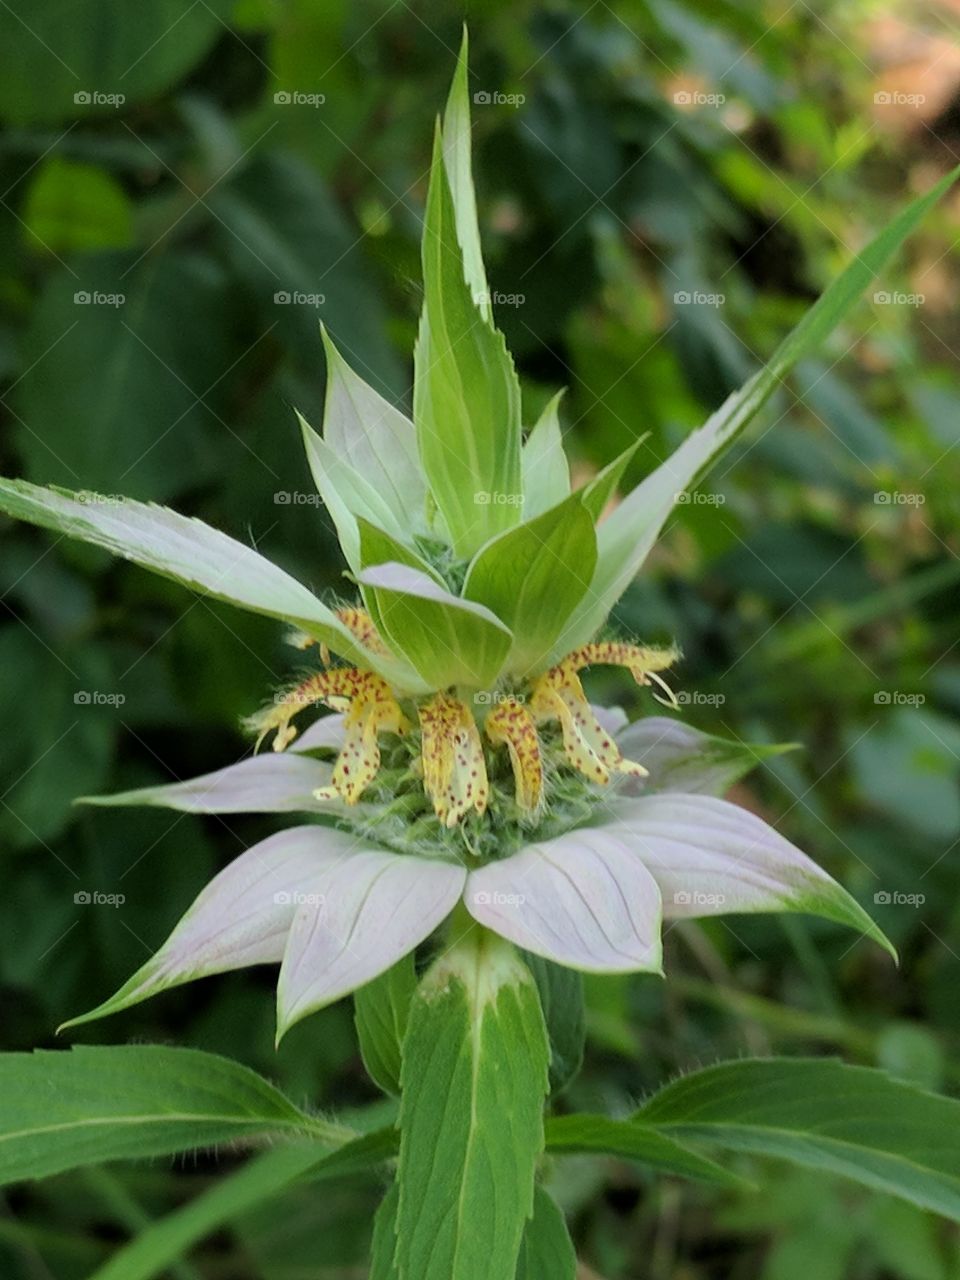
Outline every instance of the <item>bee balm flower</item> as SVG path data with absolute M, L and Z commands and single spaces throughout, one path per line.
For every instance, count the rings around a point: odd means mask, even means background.
M 155 956 L 108 1001 L 75 1022 L 118 1010 L 185 981 L 251 964 L 279 963 L 279 1030 L 378 976 L 450 918 L 467 919 L 552 962 L 591 972 L 660 972 L 662 919 L 729 912 L 808 911 L 851 926 L 882 942 L 876 927 L 841 886 L 758 817 L 719 797 L 756 755 L 652 715 L 626 728 L 622 717 L 587 702 L 582 671 L 600 665 L 622 668 L 654 698 L 671 697 L 665 674 L 680 660 L 677 650 L 615 640 L 603 633 L 611 609 L 640 568 L 676 498 L 753 413 L 804 346 L 796 342 L 767 383 L 750 384 L 603 518 L 636 445 L 573 492 L 554 399 L 528 432 L 522 431 L 518 375 L 490 312 L 470 175 L 465 74 L 459 74 L 435 143 L 423 242 L 424 305 L 416 351 L 412 420 L 374 391 L 347 365 L 326 332 L 327 388 L 323 436 L 300 420 L 311 471 L 335 525 L 358 599 L 334 608 L 255 551 L 198 521 L 136 501 L 99 502 L 17 481 L 0 480 L 0 510 L 103 547 L 210 596 L 293 626 L 310 671 L 249 721 L 263 752 L 193 781 L 101 798 L 95 803 L 159 805 L 196 813 L 294 813 L 303 819 L 247 850 L 208 885 Z

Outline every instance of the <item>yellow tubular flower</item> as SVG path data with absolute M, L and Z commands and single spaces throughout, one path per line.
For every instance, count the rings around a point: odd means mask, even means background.
M 540 745 L 534 718 L 524 705 L 512 697 L 500 702 L 488 716 L 485 723 L 485 735 L 494 744 L 507 746 L 515 779 L 517 804 L 521 809 L 532 812 L 539 808 L 543 797 L 543 772 Z
M 600 724 L 585 695 L 578 673 L 584 667 L 596 664 L 618 665 L 629 670 L 638 684 L 645 685 L 652 680 L 669 693 L 669 689 L 657 673 L 669 667 L 678 657 L 678 651 L 644 648 L 616 642 L 594 642 L 575 650 L 535 682 L 531 699 L 531 709 L 538 722 L 556 720 L 560 722 L 567 759 L 582 773 L 600 783 L 608 784 L 611 773 L 623 773 L 644 777 L 648 771 L 641 765 L 624 758 L 613 738 Z
M 366 610 L 358 607 L 345 606 L 335 610 L 338 620 L 345 625 L 359 643 L 371 653 L 383 657 L 391 657 L 390 651 L 380 636 L 370 615 Z M 330 649 L 325 643 L 320 646 L 322 664 L 330 666 Z
M 345 742 L 334 767 L 331 786 L 319 789 L 315 794 L 322 799 L 341 797 L 349 804 L 355 804 L 377 773 L 380 762 L 378 735 L 382 732 L 404 733 L 410 725 L 384 680 L 376 674 L 342 666 L 314 675 L 286 694 L 278 705 L 255 718 L 255 726 L 259 731 L 257 746 L 272 729 L 276 731 L 273 746 L 275 751 L 282 751 L 295 738 L 297 730 L 290 723 L 291 718 L 308 705 L 322 703 L 335 710 L 345 711 Z
M 484 813 L 490 795 L 481 739 L 471 711 L 462 701 L 445 693 L 438 693 L 418 707 L 422 736 L 422 758 L 425 789 L 441 822 L 450 829 L 473 808 L 479 815 Z

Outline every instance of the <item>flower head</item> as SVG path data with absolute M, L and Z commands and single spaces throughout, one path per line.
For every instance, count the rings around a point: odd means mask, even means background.
M 470 166 L 466 76 L 459 73 L 435 144 L 423 239 L 424 303 L 416 349 L 412 421 L 351 370 L 326 333 L 327 387 L 323 436 L 299 420 L 312 474 L 337 530 L 357 599 L 334 608 L 250 548 L 195 520 L 134 501 L 102 503 L 17 481 L 0 481 L 0 506 L 11 514 L 95 543 L 204 593 L 292 625 L 309 670 L 249 721 L 258 746 L 271 739 L 272 750 L 190 782 L 101 798 L 98 803 L 163 805 L 194 812 L 300 812 L 311 819 L 253 846 L 211 882 L 152 960 L 90 1017 L 120 1009 L 172 984 L 248 964 L 280 961 L 279 1028 L 374 978 L 429 935 L 461 902 L 475 922 L 551 961 L 594 972 L 659 971 L 662 917 L 770 910 L 812 911 L 883 938 L 846 891 L 757 817 L 718 796 L 758 755 L 650 716 L 625 729 L 622 717 L 590 704 L 580 679 L 585 668 L 621 667 L 655 699 L 673 701 L 665 675 L 680 660 L 677 648 L 628 643 L 604 634 L 610 611 L 642 565 L 676 498 L 759 407 L 778 377 L 711 419 L 605 516 L 637 443 L 580 489 L 571 490 L 555 398 L 525 434 L 517 373 L 492 316 L 481 252 Z M 778 365 L 779 377 L 804 348 L 798 342 Z M 328 714 L 301 729 L 317 708 Z

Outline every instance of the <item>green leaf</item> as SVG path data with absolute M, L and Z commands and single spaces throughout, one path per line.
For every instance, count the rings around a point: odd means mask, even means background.
M 713 1160 L 683 1145 L 659 1131 L 656 1126 L 633 1120 L 616 1120 L 600 1115 L 578 1113 L 548 1119 L 546 1126 L 546 1144 L 549 1151 L 567 1154 L 589 1153 L 608 1154 L 632 1160 L 665 1172 L 721 1185 L 742 1185 L 744 1181 Z
M 210 597 L 290 623 L 325 642 L 339 654 L 374 669 L 403 688 L 415 689 L 416 675 L 394 660 L 374 659 L 360 649 L 351 633 L 322 602 L 293 578 L 257 552 L 208 525 L 165 508 L 112 496 L 45 488 L 25 482 L 0 478 L 0 510 L 11 516 L 103 548 Z
M 181 0 L 157 0 L 141 10 L 121 0 L 74 0 L 66 12 L 60 0 L 33 0 L 24 20 L 14 5 L 0 5 L 0 45 L 5 51 L 5 70 L 0 86 L 0 116 L 19 123 L 116 114 L 129 104 L 160 95 L 188 72 L 222 35 L 231 9 L 225 0 L 213 0 L 185 9 Z M 103 100 L 105 95 L 120 95 L 120 101 Z
M 339 543 L 349 566 L 357 573 L 363 567 L 357 518 L 363 518 L 374 525 L 390 531 L 396 540 L 402 541 L 406 532 L 378 489 L 328 445 L 310 426 L 298 411 L 297 414 L 310 469 L 320 495 L 336 527 Z
M 431 689 L 443 689 L 453 684 L 484 689 L 496 680 L 511 645 L 511 632 L 485 607 L 452 595 L 426 574 L 402 564 L 393 562 L 366 569 L 357 577 L 363 587 L 376 589 L 377 628 L 393 652 L 403 655 Z
M 468 79 L 469 41 L 465 28 L 442 124 L 442 138 L 443 156 L 455 215 L 456 233 L 463 257 L 463 269 L 466 281 L 484 320 L 491 322 L 491 303 L 483 261 L 472 172 L 470 103 Z
M 516 1271 L 516 1280 L 576 1280 L 577 1260 L 562 1211 L 549 1194 L 541 1186 L 535 1188 L 533 1214 L 525 1229 Z
M 525 1223 L 532 1211 L 535 1164 L 543 1146 L 542 1108 L 547 1086 L 549 1049 L 535 984 L 515 951 L 493 935 L 472 931 L 437 963 L 427 976 L 413 1004 L 403 1053 L 397 1261 L 403 1280 L 499 1280 L 514 1273 Z
M 395 1263 L 396 1243 L 396 1227 L 399 1202 L 399 1185 L 394 1181 L 378 1208 L 374 1221 L 369 1280 L 399 1280 L 399 1273 Z
M 340 1177 L 347 1178 L 373 1168 L 390 1158 L 395 1148 L 393 1131 L 386 1130 L 354 1139 L 334 1151 L 324 1151 L 316 1144 L 296 1143 L 278 1147 L 252 1159 L 238 1171 L 221 1180 L 193 1200 L 155 1222 L 117 1252 L 89 1280 L 152 1280 L 166 1271 L 175 1260 L 185 1255 L 192 1247 L 253 1208 L 281 1194 L 298 1181 L 327 1181 Z
M 208 1053 L 161 1046 L 130 1045 L 113 1047 L 76 1047 L 69 1051 L 0 1055 L 0 1183 L 46 1176 L 86 1164 L 124 1158 L 142 1158 L 272 1134 L 310 1135 L 326 1139 L 343 1132 L 300 1111 L 264 1079 L 242 1065 Z
M 400 1094 L 401 1048 L 406 1029 L 411 1001 L 417 982 L 412 951 L 378 978 L 354 992 L 355 1021 L 365 1067 L 376 1084 L 387 1094 Z
M 523 445 L 521 459 L 524 497 L 523 514 L 525 519 L 531 520 L 564 500 L 570 494 L 570 476 L 557 409 L 564 393 L 560 391 L 548 402 Z
M 123 188 L 109 172 L 92 165 L 72 162 L 55 153 L 43 163 L 29 189 L 24 206 L 23 219 L 28 234 L 38 248 L 61 254 L 105 248 L 126 248 L 133 242 L 132 206 Z
M 517 677 L 535 674 L 545 667 L 552 649 L 563 636 L 565 622 L 588 589 L 596 561 L 596 538 L 592 519 L 576 493 L 555 508 L 498 536 L 482 548 L 471 564 L 463 588 L 464 596 L 491 609 L 513 633 L 513 641 L 505 665 Z
M 412 422 L 353 371 L 334 344 L 325 326 L 320 326 L 327 362 L 327 383 L 322 435 L 330 449 L 364 479 L 388 507 L 402 531 L 425 532 L 425 481 L 419 461 L 415 430 Z
M 551 1091 L 558 1092 L 579 1072 L 583 1057 L 586 1029 L 583 977 L 578 971 L 557 964 L 528 952 L 522 953 L 536 983 L 551 1048 L 550 1075 Z
M 734 393 L 619 505 L 598 530 L 599 556 L 591 590 L 576 612 L 568 648 L 591 640 L 642 565 L 679 495 L 700 480 L 711 463 L 749 424 L 799 360 L 813 353 L 860 297 L 866 287 L 960 175 L 960 165 L 925 194 L 908 204 L 830 285 L 772 356 L 771 360 Z
M 521 442 L 519 381 L 502 335 L 486 321 L 474 301 L 465 278 L 462 254 L 457 240 L 454 209 L 438 136 L 435 144 L 422 247 L 425 301 L 415 356 L 414 418 L 421 461 L 437 506 L 444 517 L 457 555 L 468 557 L 493 536 L 517 523 L 522 503 L 520 452 Z
M 871 1188 L 891 1194 L 955 1220 L 960 1220 L 960 1103 L 891 1079 L 885 1073 L 828 1059 L 768 1059 L 724 1063 L 691 1074 L 665 1087 L 636 1114 L 636 1121 L 684 1139 L 707 1140 L 727 1149 L 778 1157 L 815 1170 L 842 1175 Z

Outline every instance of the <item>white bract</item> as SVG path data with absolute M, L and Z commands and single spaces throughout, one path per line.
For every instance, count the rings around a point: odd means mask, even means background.
M 589 705 L 579 676 L 597 664 L 620 666 L 660 701 L 673 699 L 663 674 L 680 658 L 676 650 L 627 643 L 601 634 L 611 609 L 641 567 L 674 503 L 762 404 L 787 370 L 836 320 L 840 303 L 828 293 L 770 364 L 603 518 L 637 444 L 573 493 L 554 399 L 524 438 L 518 376 L 490 312 L 473 195 L 464 50 L 435 148 L 423 237 L 424 305 L 416 350 L 413 420 L 362 382 L 325 334 L 327 394 L 323 437 L 300 419 L 310 469 L 334 523 L 361 599 L 335 608 L 250 548 L 196 520 L 139 501 L 105 501 L 0 479 L 0 510 L 100 546 L 213 597 L 291 624 L 310 665 L 309 674 L 251 719 L 259 743 L 270 738 L 273 750 L 192 781 L 101 798 L 96 803 L 160 805 L 196 813 L 301 813 L 305 822 L 253 846 L 209 884 L 158 952 L 114 997 L 76 1022 L 118 1010 L 177 983 L 251 964 L 280 962 L 278 1030 L 379 976 L 452 916 L 455 928 L 479 925 L 550 961 L 591 972 L 660 972 L 662 920 L 727 912 L 808 911 L 851 926 L 883 942 L 882 934 L 842 887 L 759 818 L 719 797 L 761 754 L 654 716 L 624 729 L 622 716 Z M 298 736 L 299 716 L 318 705 L 331 712 Z M 857 262 L 880 265 L 893 246 L 869 246 Z

